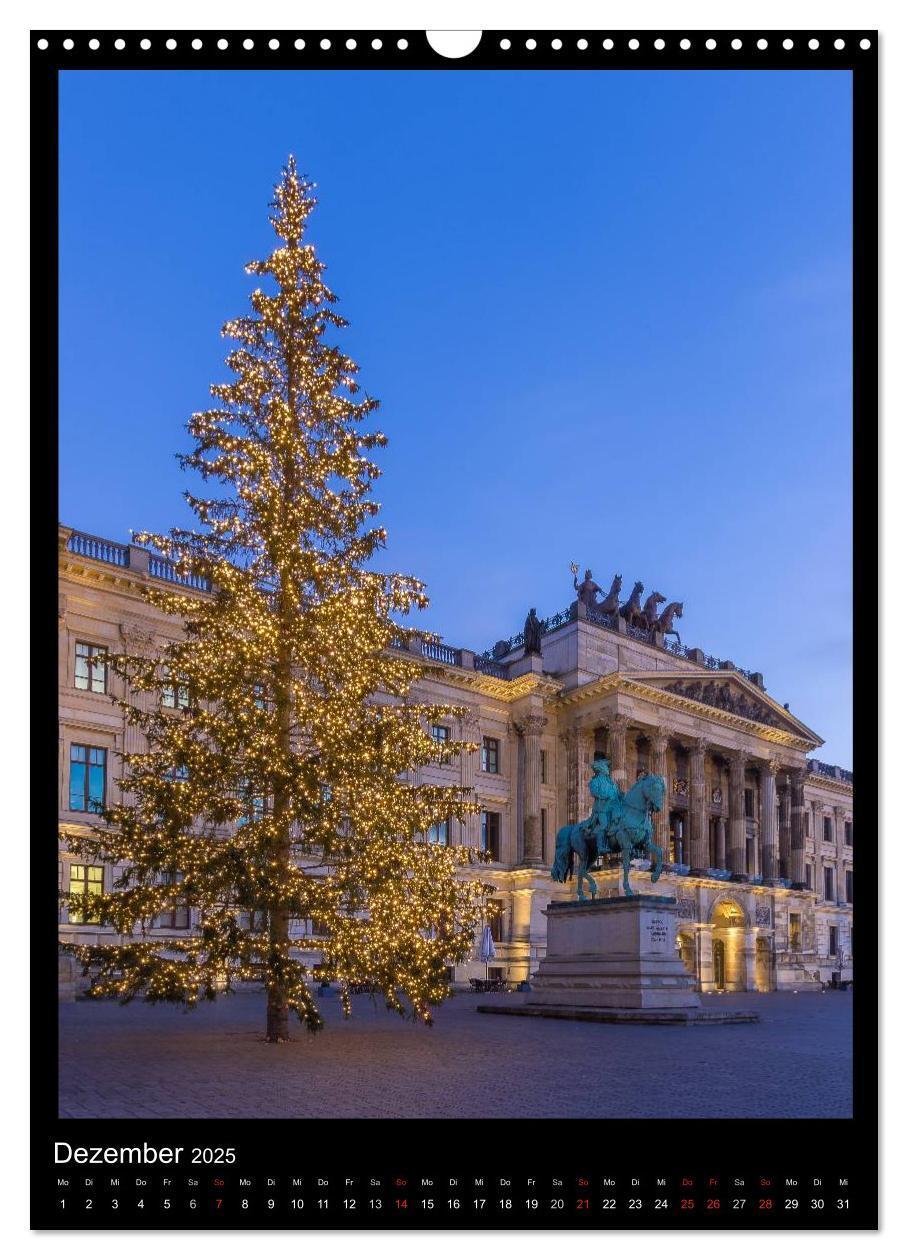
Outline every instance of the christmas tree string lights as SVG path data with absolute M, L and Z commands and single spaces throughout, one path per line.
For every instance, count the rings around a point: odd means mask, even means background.
M 424 837 L 431 825 L 477 812 L 466 788 L 416 783 L 416 769 L 474 748 L 466 742 L 437 743 L 428 732 L 452 711 L 411 700 L 411 686 L 428 669 L 421 659 L 392 649 L 407 634 L 399 619 L 428 604 L 422 583 L 401 573 L 376 573 L 368 564 L 385 540 L 371 488 L 381 472 L 371 456 L 387 439 L 363 426 L 379 404 L 359 391 L 356 366 L 329 338 L 345 326 L 313 246 L 303 238 L 317 200 L 291 158 L 276 188 L 271 222 L 279 242 L 271 256 L 246 267 L 273 291 L 255 288 L 250 313 L 225 325 L 232 381 L 210 389 L 216 404 L 188 421 L 194 447 L 180 462 L 213 488 L 215 498 L 186 493 L 198 527 L 136 537 L 171 561 L 179 575 L 209 579 L 211 590 L 146 588 L 145 598 L 180 622 L 184 635 L 157 654 L 110 653 L 108 661 L 128 724 L 140 735 L 140 750 L 122 754 L 121 801 L 101 810 L 97 826 L 78 843 L 83 859 L 114 864 L 117 874 L 111 890 L 64 895 L 71 918 L 110 926 L 114 942 L 75 946 L 96 995 L 195 1004 L 243 981 L 261 982 L 267 995 L 266 1038 L 287 1040 L 291 1013 L 314 1031 L 323 1024 L 305 951 L 323 953 L 317 976 L 339 982 L 347 1011 L 350 985 L 371 985 L 394 1010 L 430 1022 L 431 1009 L 449 994 L 448 966 L 469 957 L 490 889 L 470 868 L 486 857 L 472 848 L 429 844 Z M 182 915 L 190 920 L 188 932 L 166 932 Z

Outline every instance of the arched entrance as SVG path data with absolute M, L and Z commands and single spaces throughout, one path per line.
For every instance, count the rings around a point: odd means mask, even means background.
M 721 897 L 714 906 L 711 915 L 712 937 L 712 952 L 715 987 L 729 991 L 743 991 L 746 987 L 745 940 L 747 921 L 743 908 L 731 898 Z
M 725 948 L 725 942 L 721 939 L 714 939 L 712 946 L 714 983 L 716 990 L 723 991 L 726 987 Z

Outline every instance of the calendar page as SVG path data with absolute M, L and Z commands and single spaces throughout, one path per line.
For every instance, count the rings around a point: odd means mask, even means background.
M 93 30 L 32 31 L 32 417 L 42 486 L 33 498 L 37 660 L 54 652 L 48 592 L 56 588 L 56 694 L 34 677 L 35 840 L 31 870 L 34 1043 L 54 1047 L 54 1068 L 34 1077 L 33 1229 L 831 1230 L 876 1228 L 876 713 L 866 713 L 854 747 L 853 626 L 859 613 L 863 706 L 875 707 L 877 238 L 876 31 L 576 30 L 533 31 Z

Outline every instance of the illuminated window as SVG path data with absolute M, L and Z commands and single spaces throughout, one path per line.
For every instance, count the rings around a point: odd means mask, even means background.
M 499 755 L 500 749 L 499 740 L 484 735 L 482 739 L 481 754 L 481 770 L 486 773 L 493 774 L 499 774 Z
M 805 885 L 808 890 L 813 890 L 813 866 L 809 863 L 805 863 Z
M 836 956 L 838 952 L 838 929 L 834 926 L 829 926 L 828 954 L 832 957 Z
M 69 888 L 70 895 L 102 895 L 104 890 L 103 883 L 103 866 L 72 864 L 70 868 L 70 875 Z M 69 912 L 69 920 L 74 923 L 95 924 L 99 922 L 99 918 L 91 917 L 87 911 L 78 912 L 71 908 Z
M 493 941 L 500 943 L 505 939 L 503 933 L 504 925 L 504 904 L 499 900 L 493 899 L 490 903 L 490 912 L 488 921 Z
M 824 815 L 823 818 L 823 838 L 826 843 L 833 843 L 833 821 L 831 817 Z
M 445 819 L 432 825 L 427 832 L 427 838 L 429 843 L 444 845 L 448 844 L 449 824 L 449 820 Z
M 106 749 L 77 744 L 72 744 L 70 750 L 69 807 L 70 811 L 99 813 L 104 809 L 106 802 Z
M 173 674 L 168 672 L 165 676 L 165 681 L 162 687 L 162 703 L 164 707 L 183 710 L 188 709 L 190 700 L 188 684 L 185 673 Z
M 796 913 L 791 913 L 789 917 L 789 947 L 791 952 L 800 952 L 801 948 L 801 915 Z
M 834 870 L 830 867 L 824 867 L 824 900 L 829 901 L 835 900 L 834 879 Z
M 77 641 L 75 651 L 75 685 L 77 689 L 98 693 L 105 693 L 107 689 L 107 667 L 102 657 L 106 649 Z
M 156 917 L 153 925 L 158 928 L 173 929 L 187 929 L 190 924 L 190 914 L 188 904 L 176 901 L 166 910 Z M 166 885 L 176 885 L 182 880 L 182 875 L 178 873 L 174 874 L 169 873 L 164 875 L 161 882 Z
M 499 812 L 481 811 L 481 848 L 490 854 L 492 861 L 501 861 L 501 816 Z
M 853 825 L 851 820 L 846 820 L 844 824 L 844 842 L 846 846 L 853 847 Z
M 433 724 L 431 730 L 431 736 L 434 741 L 441 743 L 449 742 L 451 733 L 450 728 L 444 725 Z

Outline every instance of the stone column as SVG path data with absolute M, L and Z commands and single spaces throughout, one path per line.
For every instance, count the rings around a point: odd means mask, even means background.
M 845 809 L 841 806 L 834 806 L 834 827 L 836 851 L 836 899 L 839 904 L 846 904 L 844 842 L 844 827 Z
M 478 760 L 478 751 L 462 753 L 460 760 L 460 781 L 465 794 L 468 798 L 474 794 Z M 460 738 L 465 742 L 478 745 L 481 740 L 480 714 L 474 710 L 468 710 L 461 717 Z M 481 821 L 478 815 L 471 814 L 466 816 L 462 825 L 462 838 L 465 845 L 479 848 Z
M 729 798 L 730 840 L 729 867 L 732 873 L 732 879 L 738 882 L 747 882 L 746 863 L 746 844 L 744 811 L 745 803 L 744 795 L 745 771 L 748 759 L 747 753 L 742 750 L 734 750 L 730 757 L 730 785 Z
M 722 870 L 727 869 L 726 864 L 726 820 L 724 815 L 720 815 L 715 819 L 716 833 L 716 865 L 717 869 Z
M 567 753 L 567 823 L 575 823 L 589 816 L 591 805 L 588 787 L 589 781 L 592 776 L 590 768 L 593 752 L 594 731 L 576 724 L 563 737 Z
M 705 875 L 709 864 L 708 808 L 706 794 L 705 767 L 705 758 L 708 742 L 705 738 L 699 738 L 694 743 L 690 751 L 690 828 L 691 832 L 690 875 Z
M 779 870 L 782 877 L 791 879 L 791 799 L 788 775 L 783 775 L 777 785 L 780 805 L 779 844 Z
M 611 776 L 622 791 L 626 792 L 628 788 L 627 761 L 627 735 L 629 724 L 629 718 L 623 714 L 617 714 L 608 718 L 608 728 L 609 740 L 608 745 Z
M 541 865 L 543 861 L 541 825 L 541 777 L 540 756 L 541 736 L 547 720 L 540 714 L 529 714 L 514 723 L 521 739 L 523 755 L 523 862 L 528 865 Z
M 779 849 L 776 812 L 776 777 L 780 767 L 777 761 L 772 760 L 761 765 L 760 772 L 761 797 L 760 802 L 760 833 L 762 853 L 762 870 L 764 883 L 777 882 L 779 875 Z
M 790 776 L 791 790 L 791 880 L 793 889 L 802 890 L 806 888 L 805 855 L 805 824 L 804 783 L 807 770 L 799 769 Z
M 668 767 L 668 755 L 669 729 L 659 726 L 651 738 L 651 744 L 653 760 L 653 774 L 662 777 L 665 783 L 665 798 L 662 810 L 654 815 L 654 841 L 662 850 L 667 861 L 670 837 L 669 816 L 669 805 L 671 790 Z

